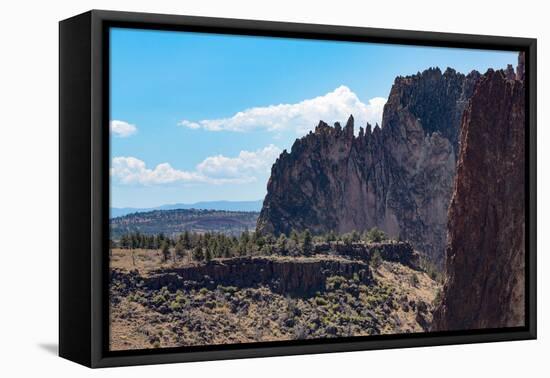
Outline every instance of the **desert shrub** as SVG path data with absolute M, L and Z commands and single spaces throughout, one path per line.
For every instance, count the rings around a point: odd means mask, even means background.
M 420 282 L 418 277 L 417 274 L 412 274 L 410 277 L 410 285 L 414 287 L 416 287 L 418 286 Z
M 178 311 L 182 309 L 182 305 L 177 301 L 175 300 L 171 302 L 169 308 L 173 311 Z
M 186 302 L 185 296 L 178 289 L 178 293 L 177 291 L 174 301 L 180 305 L 180 306 L 185 304 Z
M 160 305 L 166 302 L 167 300 L 167 298 L 162 294 L 158 294 L 154 296 L 152 300 L 155 305 Z
M 315 299 L 315 303 L 319 306 L 325 306 L 329 303 L 322 297 L 316 297 Z
M 327 288 L 336 290 L 341 288 L 342 286 L 346 281 L 346 279 L 344 277 L 340 276 L 331 276 L 327 278 Z
M 238 288 L 234 286 L 224 286 L 220 285 L 219 284 L 218 289 L 225 293 L 233 294 L 238 291 Z
M 382 257 L 380 253 L 377 249 L 375 249 L 372 254 L 370 263 L 373 268 L 377 269 L 381 266 L 382 262 Z

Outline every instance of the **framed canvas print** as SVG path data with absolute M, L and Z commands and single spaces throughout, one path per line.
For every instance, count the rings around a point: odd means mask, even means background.
M 526 339 L 536 338 L 536 179 L 535 174 L 536 40 L 531 39 L 103 11 L 92 11 L 60 22 L 60 356 L 91 367 L 191 361 Z

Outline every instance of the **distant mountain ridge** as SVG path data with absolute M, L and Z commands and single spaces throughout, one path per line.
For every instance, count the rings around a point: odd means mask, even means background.
M 174 236 L 187 231 L 199 233 L 213 232 L 236 236 L 248 230 L 254 230 L 259 212 L 216 210 L 192 209 L 174 209 L 172 210 L 154 210 L 146 212 L 134 213 L 110 219 L 110 232 L 111 238 L 116 240 L 124 234 L 129 233 L 139 232 L 144 234 L 153 235 L 162 233 L 169 236 Z
M 181 203 L 162 205 L 162 206 L 147 208 L 135 208 L 129 207 L 121 208 L 111 207 L 110 219 L 114 218 L 124 216 L 129 214 L 147 212 L 158 210 L 194 209 L 205 210 L 218 210 L 227 211 L 250 212 L 259 212 L 262 207 L 263 200 L 251 201 L 220 201 L 204 201 L 188 204 Z

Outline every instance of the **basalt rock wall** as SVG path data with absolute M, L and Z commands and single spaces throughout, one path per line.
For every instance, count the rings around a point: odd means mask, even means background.
M 480 81 L 462 120 L 462 135 L 455 188 L 449 212 L 449 231 L 446 261 L 446 278 L 441 304 L 434 314 L 433 329 L 438 330 L 448 330 L 523 326 L 525 322 L 525 112 L 525 93 L 523 59 L 520 55 L 517 75 L 512 75 L 511 71 L 489 71 Z

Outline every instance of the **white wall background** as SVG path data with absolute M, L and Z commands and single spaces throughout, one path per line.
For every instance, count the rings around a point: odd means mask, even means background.
M 545 1 L 483 1 L 463 0 L 451 2 L 421 0 L 383 1 L 374 2 L 339 0 L 330 2 L 289 0 L 248 1 L 244 0 L 181 0 L 159 1 L 132 0 L 32 1 L 18 0 L 3 3 L 0 39 L 0 89 L 2 97 L 0 115 L 0 232 L 2 236 L 0 269 L 0 375 L 6 377 L 29 376 L 36 374 L 63 376 L 115 376 L 146 377 L 156 376 L 219 377 L 288 377 L 293 376 L 326 377 L 389 376 L 430 377 L 496 376 L 500 377 L 541 376 L 549 371 L 548 355 L 550 331 L 547 321 L 549 307 L 548 292 L 550 268 L 547 256 L 550 206 L 547 195 L 550 181 L 546 164 L 550 163 L 550 136 L 547 128 L 549 76 L 545 69 L 548 65 L 550 30 Z M 58 21 L 92 8 L 331 24 L 534 37 L 538 38 L 538 112 L 539 274 L 539 341 L 533 341 L 392 350 L 155 366 L 110 369 L 92 371 L 55 356 L 57 340 L 58 151 Z

